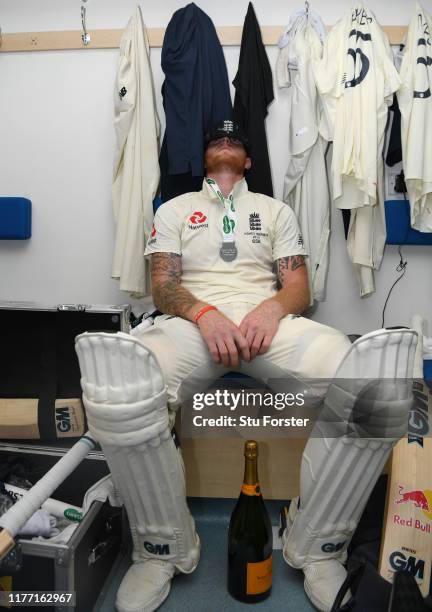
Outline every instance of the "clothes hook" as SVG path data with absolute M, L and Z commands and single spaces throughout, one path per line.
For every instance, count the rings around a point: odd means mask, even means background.
M 86 26 L 86 10 L 85 6 L 81 6 L 81 15 L 82 27 L 83 31 L 82 38 L 83 44 L 86 46 L 90 43 L 91 39 L 90 35 L 87 33 Z M 83 0 L 84 2 L 87 0 Z
M 306 19 L 308 19 L 309 15 L 309 4 L 308 0 L 305 0 L 305 9 Z

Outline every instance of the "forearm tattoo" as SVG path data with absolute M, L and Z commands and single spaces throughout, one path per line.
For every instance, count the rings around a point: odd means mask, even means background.
M 181 262 L 181 256 L 174 253 L 154 253 L 151 257 L 151 271 L 153 299 L 156 307 L 165 314 L 170 314 L 178 316 L 183 316 L 195 303 L 196 299 L 188 290 L 181 286 L 182 267 Z
M 289 271 L 295 271 L 300 268 L 306 265 L 305 261 L 305 257 L 301 255 L 295 255 L 281 258 L 275 261 L 276 267 L 276 272 L 278 283 L 282 286 L 284 286 L 284 281 Z

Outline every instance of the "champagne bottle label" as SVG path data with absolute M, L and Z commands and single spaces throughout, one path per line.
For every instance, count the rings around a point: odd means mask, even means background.
M 247 563 L 247 595 L 257 595 L 266 592 L 271 588 L 272 582 L 272 555 L 269 558 L 261 562 L 253 563 Z
M 259 496 L 261 495 L 261 491 L 259 483 L 252 485 L 242 483 L 241 492 L 246 495 L 251 496 Z

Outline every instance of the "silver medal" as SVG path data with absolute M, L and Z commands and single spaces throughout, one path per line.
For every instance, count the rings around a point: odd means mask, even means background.
M 238 252 L 237 248 L 234 241 L 230 242 L 223 242 L 220 251 L 220 256 L 224 261 L 229 262 L 230 262 L 236 259 Z

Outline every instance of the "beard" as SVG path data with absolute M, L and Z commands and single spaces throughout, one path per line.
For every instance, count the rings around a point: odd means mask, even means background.
M 216 173 L 227 172 L 239 175 L 243 175 L 245 171 L 245 165 L 246 155 L 245 153 L 224 148 L 226 149 L 215 150 L 210 152 L 207 150 L 205 157 L 205 164 L 207 173 Z

